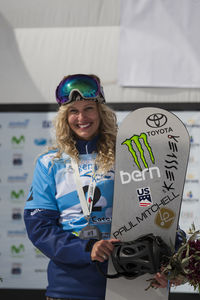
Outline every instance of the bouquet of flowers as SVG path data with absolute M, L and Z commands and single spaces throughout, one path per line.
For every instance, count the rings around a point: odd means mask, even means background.
M 172 282 L 174 281 L 179 282 L 182 284 L 187 283 L 194 287 L 194 290 L 198 290 L 200 293 L 200 239 L 198 239 L 199 233 L 200 235 L 200 230 L 196 230 L 193 223 L 188 233 L 191 235 L 188 240 L 184 235 L 183 238 L 183 242 L 178 251 L 173 254 L 161 267 L 161 273 L 165 275 L 168 280 Z M 150 287 L 154 287 L 153 283 L 157 283 L 155 279 L 153 278 L 149 280 L 150 284 L 146 289 L 147 291 Z

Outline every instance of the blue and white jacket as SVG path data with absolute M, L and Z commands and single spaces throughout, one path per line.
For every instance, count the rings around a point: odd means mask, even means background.
M 88 240 L 82 240 L 78 237 L 80 230 L 88 224 L 84 217 L 77 192 L 71 161 L 69 155 L 63 155 L 61 159 L 51 160 L 55 155 L 56 151 L 51 151 L 39 157 L 35 168 L 32 185 L 27 201 L 24 212 L 24 218 L 29 238 L 35 246 L 43 252 L 50 260 L 48 267 L 48 284 L 46 295 L 55 298 L 77 298 L 86 300 L 104 300 L 106 283 L 105 279 L 97 270 L 95 265 L 91 260 L 90 252 L 88 248 Z M 103 240 L 110 237 L 114 180 L 114 171 L 112 170 L 105 175 L 96 174 L 96 185 L 93 209 L 91 215 L 91 224 L 98 226 L 103 235 Z M 91 178 L 93 166 L 96 155 L 93 151 L 96 151 L 96 138 L 90 142 L 78 141 L 77 145 L 80 155 L 80 159 L 79 170 L 83 188 L 86 195 Z M 107 268 L 107 263 L 102 263 L 105 273 Z

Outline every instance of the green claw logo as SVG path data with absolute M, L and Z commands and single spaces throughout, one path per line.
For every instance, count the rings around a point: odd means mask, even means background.
M 135 150 L 134 149 L 133 145 L 135 145 L 137 150 L 138 150 L 140 157 L 141 160 L 145 168 L 148 168 L 148 164 L 144 154 L 144 148 L 143 150 L 142 145 L 141 141 L 142 141 L 148 152 L 151 160 L 154 165 L 155 161 L 153 153 L 148 141 L 147 136 L 145 133 L 141 133 L 139 137 L 138 135 L 133 135 L 131 138 L 127 139 L 123 142 L 122 141 L 122 145 L 127 145 L 129 151 L 133 157 L 135 163 L 140 171 L 142 170 L 142 168 L 138 158 L 138 156 Z

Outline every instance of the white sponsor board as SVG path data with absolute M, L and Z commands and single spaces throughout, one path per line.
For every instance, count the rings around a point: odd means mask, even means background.
M 0 275 L 4 280 L 0 284 L 0 288 L 39 289 L 45 289 L 47 285 L 46 271 L 48 260 L 41 252 L 36 249 L 28 239 L 23 220 L 23 211 L 29 189 L 31 184 L 34 167 L 35 158 L 49 146 L 53 140 L 52 121 L 55 115 L 55 112 L 37 112 L 27 113 L 0 112 L 0 219 Z M 200 208 L 199 192 L 200 172 L 200 160 L 199 156 L 200 144 L 199 140 L 200 132 L 200 112 L 196 111 L 184 112 L 175 112 L 185 123 L 191 136 L 191 146 L 189 163 L 180 217 L 180 227 L 186 231 L 194 220 L 196 228 L 200 228 L 199 210 Z M 142 180 L 148 174 L 140 171 L 136 174 L 122 175 L 124 181 L 131 180 Z M 183 285 L 173 291 L 175 292 L 193 292 L 190 287 Z M 120 123 L 129 112 L 126 112 L 116 112 Z M 159 176 L 159 170 L 152 170 L 152 176 Z M 151 196 L 151 191 L 146 194 Z

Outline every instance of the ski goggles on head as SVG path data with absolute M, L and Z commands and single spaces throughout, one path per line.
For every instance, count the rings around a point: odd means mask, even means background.
M 80 74 L 75 74 L 77 75 L 72 75 L 68 77 L 66 77 L 61 81 L 56 90 L 56 99 L 59 105 L 71 103 L 70 102 L 75 101 L 75 99 L 73 96 L 73 92 L 78 92 L 81 96 L 84 99 L 88 99 L 94 100 L 101 103 L 105 103 L 105 99 L 103 89 L 96 78 L 88 75 Z

